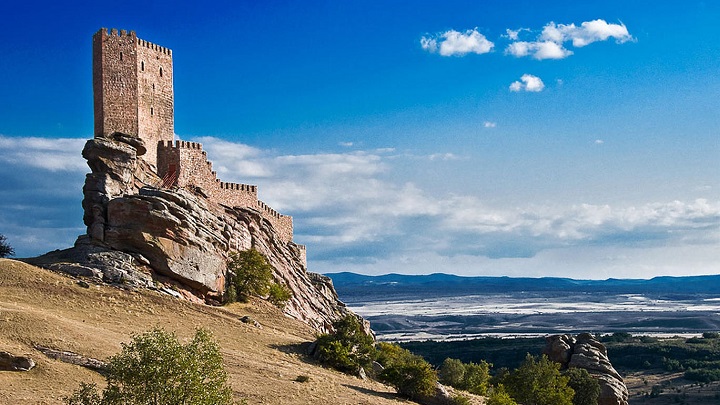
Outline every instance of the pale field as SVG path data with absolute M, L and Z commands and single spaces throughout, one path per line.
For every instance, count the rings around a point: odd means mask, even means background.
M 0 372 L 0 404 L 58 404 L 83 382 L 95 382 L 102 386 L 104 379 L 96 372 L 48 358 L 32 347 L 34 343 L 103 360 L 120 351 L 120 342 L 129 342 L 132 335 L 158 327 L 175 332 L 181 340 L 190 339 L 198 326 L 210 330 L 220 346 L 236 401 L 247 400 L 247 404 L 387 404 L 412 403 L 396 396 L 394 389 L 376 382 L 363 380 L 321 367 L 304 355 L 304 346 L 314 339 L 314 332 L 304 324 L 286 317 L 276 308 L 262 301 L 218 307 L 194 304 L 152 291 L 128 291 L 104 285 L 91 285 L 90 289 L 79 287 L 74 279 L 12 260 L 0 259 L 0 351 L 7 351 L 17 355 L 30 355 L 38 365 L 29 372 Z M 247 314 L 263 325 L 261 329 L 238 320 Z M 293 381 L 300 375 L 310 376 L 309 382 L 301 383 Z

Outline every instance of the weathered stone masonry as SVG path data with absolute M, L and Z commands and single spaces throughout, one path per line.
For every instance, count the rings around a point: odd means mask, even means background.
M 117 132 L 140 138 L 148 150 L 141 158 L 152 166 L 163 180 L 160 186 L 166 188 L 177 187 L 187 189 L 204 196 L 210 201 L 230 207 L 251 208 L 257 210 L 273 227 L 284 243 L 293 242 L 293 224 L 292 217 L 280 214 L 257 198 L 257 186 L 223 182 L 218 179 L 206 154 L 199 143 L 174 140 L 173 81 L 172 50 L 138 38 L 136 32 L 102 28 L 93 37 L 93 77 L 95 124 L 95 137 L 106 138 Z M 298 246 L 304 257 L 304 246 Z

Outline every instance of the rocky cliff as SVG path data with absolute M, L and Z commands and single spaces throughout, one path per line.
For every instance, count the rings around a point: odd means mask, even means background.
M 79 237 L 73 248 L 49 253 L 27 261 L 41 266 L 74 274 L 101 278 L 106 281 L 131 286 L 157 288 L 158 284 L 172 287 L 176 294 L 212 303 L 221 301 L 227 275 L 226 260 L 230 251 L 254 248 L 263 254 L 274 269 L 274 278 L 291 289 L 294 295 L 285 308 L 287 316 L 304 321 L 320 332 L 327 330 L 332 321 L 350 312 L 339 300 L 330 280 L 326 277 L 305 271 L 304 250 L 296 244 L 283 242 L 269 221 L 254 209 L 224 206 L 208 200 L 200 189 L 168 189 L 160 187 L 163 181 L 143 159 L 139 158 L 146 150 L 140 139 L 115 132 L 111 137 L 88 140 L 82 152 L 91 170 L 85 180 L 83 206 L 87 234 Z
M 628 405 L 628 391 L 623 379 L 610 363 L 605 346 L 594 338 L 591 334 L 583 333 L 574 337 L 570 335 L 554 335 L 546 338 L 546 345 L 543 352 L 551 360 L 562 364 L 563 368 L 584 368 L 599 381 L 601 390 L 597 405 Z

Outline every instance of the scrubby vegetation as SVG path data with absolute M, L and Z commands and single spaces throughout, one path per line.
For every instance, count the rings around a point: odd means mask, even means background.
M 376 356 L 377 360 L 385 369 L 377 376 L 379 380 L 395 387 L 400 394 L 411 398 L 416 398 L 433 396 L 435 392 L 437 380 L 437 374 L 431 365 L 421 357 L 413 354 L 407 350 L 393 344 L 381 342 L 377 344 L 377 351 Z
M 184 345 L 179 342 L 175 335 L 159 328 L 146 333 L 134 336 L 130 343 L 122 345 L 122 352 L 110 358 L 106 371 L 107 387 L 100 393 L 94 384 L 84 384 L 71 396 L 65 399 L 67 405 L 107 405 L 122 404 L 137 405 L 164 404 L 215 405 L 232 404 L 232 392 L 227 382 L 227 375 L 224 369 L 219 348 L 207 331 L 198 328 L 192 341 Z
M 439 370 L 439 378 L 441 383 L 479 395 L 486 395 L 488 391 L 490 378 L 490 368 L 492 365 L 484 361 L 477 363 L 464 363 L 458 359 L 446 358 Z
M 362 370 L 372 370 L 372 362 L 376 361 L 383 366 L 383 370 L 373 377 L 395 387 L 398 393 L 409 398 L 418 398 L 424 396 L 432 396 L 435 391 L 437 376 L 432 366 L 422 358 L 394 344 L 380 342 L 375 345 L 372 337 L 365 333 L 361 324 L 355 316 L 349 315 L 333 323 L 334 333 L 322 335 L 317 339 L 317 358 L 323 363 L 345 373 L 357 374 Z
M 14 256 L 15 252 L 13 247 L 7 242 L 7 238 L 4 235 L 0 234 L 0 258 L 6 258 Z
M 316 350 L 318 359 L 325 364 L 340 371 L 354 374 L 358 373 L 360 368 L 366 369 L 370 367 L 372 362 L 376 356 L 375 349 L 373 345 L 374 339 L 365 332 L 359 320 L 355 316 L 349 315 L 334 322 L 333 325 L 334 333 L 321 335 L 317 340 L 317 346 Z
M 267 297 L 270 302 L 281 308 L 292 298 L 292 291 L 286 286 L 273 281 L 273 268 L 262 254 L 253 248 L 245 251 L 231 252 L 228 262 L 229 281 L 225 298 L 225 303 L 231 303 L 237 301 L 247 302 L 251 296 Z

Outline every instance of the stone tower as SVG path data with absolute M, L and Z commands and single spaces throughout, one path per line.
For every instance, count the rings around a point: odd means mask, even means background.
M 173 71 L 171 50 L 137 38 L 135 31 L 125 32 L 103 28 L 93 35 L 93 82 L 95 123 L 94 130 L 95 137 L 103 137 L 117 132 L 140 137 L 144 142 L 148 152 L 142 157 L 153 166 L 157 168 L 157 145 L 162 141 L 172 141 L 174 137 L 173 94 Z

